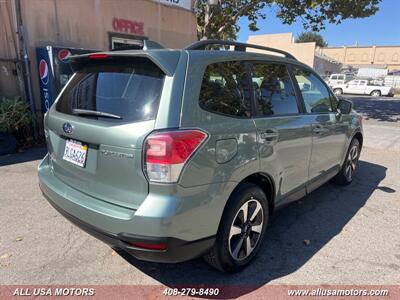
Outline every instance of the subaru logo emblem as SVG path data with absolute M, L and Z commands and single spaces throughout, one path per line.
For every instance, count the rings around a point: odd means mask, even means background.
M 63 131 L 67 134 L 71 134 L 73 131 L 73 126 L 69 123 L 67 122 L 63 124 Z

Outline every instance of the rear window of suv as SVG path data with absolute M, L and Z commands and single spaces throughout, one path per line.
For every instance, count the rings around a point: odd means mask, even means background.
M 157 113 L 165 75 L 161 70 L 148 60 L 144 59 L 136 59 L 123 62 L 112 62 L 91 64 L 78 70 L 73 78 L 65 89 L 56 105 L 56 110 L 62 113 L 74 115 L 78 115 L 82 117 L 114 122 L 135 122 L 155 119 Z

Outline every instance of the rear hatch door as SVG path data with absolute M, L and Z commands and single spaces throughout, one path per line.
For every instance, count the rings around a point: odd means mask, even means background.
M 148 183 L 142 169 L 142 145 L 145 138 L 154 128 L 156 117 L 165 79 L 165 73 L 148 58 L 139 57 L 130 59 L 124 58 L 87 62 L 81 65 L 48 113 L 45 119 L 45 131 L 54 175 L 66 184 L 82 192 L 98 199 L 129 208 L 137 208 L 145 198 L 148 193 Z

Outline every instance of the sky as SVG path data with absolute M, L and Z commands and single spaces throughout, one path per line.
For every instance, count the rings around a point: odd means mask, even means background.
M 400 45 L 400 0 L 382 0 L 379 11 L 374 15 L 367 18 L 359 19 L 350 19 L 343 21 L 340 25 L 327 24 L 326 29 L 320 32 L 330 46 L 358 45 L 360 46 L 383 45 Z M 257 24 L 259 31 L 253 32 L 248 29 L 248 20 L 243 18 L 238 22 L 241 28 L 238 35 L 238 40 L 246 43 L 248 35 L 292 32 L 296 38 L 301 32 L 305 31 L 301 22 L 297 22 L 291 25 L 284 25 L 279 19 L 275 17 L 274 11 L 268 10 L 266 20 L 260 20 Z

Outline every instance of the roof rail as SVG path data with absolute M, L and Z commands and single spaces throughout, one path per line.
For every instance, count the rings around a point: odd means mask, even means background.
M 294 56 L 287 52 L 282 50 L 263 46 L 232 41 L 222 40 L 214 40 L 210 39 L 212 40 L 203 40 L 195 42 L 191 44 L 184 48 L 184 50 L 205 50 L 206 46 L 213 45 L 225 45 L 234 46 L 234 50 L 237 51 L 241 51 L 245 52 L 247 48 L 250 48 L 263 50 L 271 52 L 275 52 L 283 55 L 287 58 L 294 59 L 292 60 L 297 60 Z

